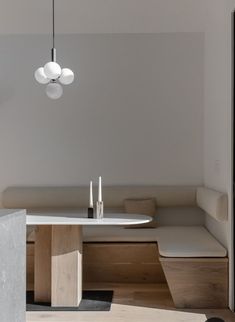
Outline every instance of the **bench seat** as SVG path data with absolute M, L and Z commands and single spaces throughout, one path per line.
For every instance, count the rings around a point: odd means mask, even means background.
M 227 257 L 227 250 L 209 233 L 205 227 L 201 226 L 164 226 L 156 228 L 126 229 L 124 227 L 106 226 L 101 227 L 91 226 L 83 226 L 83 238 L 84 242 L 158 242 L 159 252 L 161 256 L 166 257 L 184 257 L 182 258 L 189 257 L 193 258 L 202 257 Z M 30 234 L 29 235 L 28 241 L 34 241 L 34 236 Z
M 121 227 L 105 226 L 101 227 L 87 226 L 83 228 L 84 242 L 158 242 L 159 252 L 161 256 L 168 257 L 189 257 L 193 258 L 198 257 L 225 257 L 227 253 L 226 249 L 202 226 L 192 226 L 182 227 L 167 226 L 155 228 L 127 229 Z
M 175 304 L 176 308 L 223 308 L 228 306 L 228 264 L 227 251 L 210 233 L 204 226 L 207 222 L 205 215 L 211 217 L 218 222 L 228 222 L 228 198 L 226 193 L 213 190 L 206 187 L 158 186 L 113 186 L 104 188 L 105 211 L 109 208 L 123 210 L 123 203 L 125 199 L 132 199 L 155 198 L 157 205 L 157 214 L 156 219 L 159 227 L 155 229 L 126 229 L 122 227 L 84 227 L 84 262 L 86 266 L 84 270 L 88 282 L 93 277 L 94 281 L 99 280 L 139 282 L 167 282 Z M 2 203 L 5 208 L 25 209 L 36 208 L 44 209 L 87 208 L 87 200 L 89 192 L 88 187 L 12 187 L 5 190 L 2 196 Z M 32 228 L 28 228 L 28 241 L 34 242 L 34 234 Z M 27 246 L 33 248 L 33 243 Z
M 228 261 L 226 249 L 202 226 L 196 226 L 194 227 L 162 227 L 159 236 L 159 240 L 158 244 L 159 248 L 160 260 L 174 303 L 177 308 L 223 308 L 228 306 Z
M 83 240 L 86 242 L 157 242 L 158 238 L 158 232 L 159 228 L 147 228 L 135 229 L 129 228 L 127 229 L 123 227 L 113 226 L 102 226 L 98 227 L 94 226 L 83 226 Z
M 227 250 L 209 233 L 206 228 L 202 226 L 180 227 L 161 227 L 158 238 L 159 252 L 161 256 L 166 257 L 183 258 L 190 257 L 188 258 L 209 257 L 226 257 L 227 253 Z

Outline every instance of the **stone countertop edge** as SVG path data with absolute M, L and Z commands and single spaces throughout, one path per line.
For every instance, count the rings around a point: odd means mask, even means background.
M 2 218 L 8 216 L 24 215 L 25 215 L 25 221 L 26 219 L 26 209 L 6 209 L 2 208 L 1 210 L 0 208 L 0 218 Z

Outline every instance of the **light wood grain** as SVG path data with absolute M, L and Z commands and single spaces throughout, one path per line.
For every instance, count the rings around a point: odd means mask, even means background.
M 120 283 L 162 283 L 166 282 L 162 268 L 158 258 L 159 255 L 156 243 L 84 243 L 83 262 L 84 282 Z
M 228 260 L 224 258 L 215 259 L 215 258 L 180 259 L 176 258 L 160 258 L 165 275 L 176 307 L 179 308 L 224 308 L 228 306 Z
M 34 269 L 34 291 L 35 301 L 42 302 L 51 302 L 51 230 L 51 226 L 39 226 L 35 234 L 35 246 Z
M 119 263 L 125 262 L 132 263 L 137 263 L 141 262 L 144 263 L 155 262 L 159 262 L 159 255 L 158 248 L 156 243 L 150 243 L 122 242 L 123 243 L 117 242 L 112 242 L 108 243 L 104 242 L 102 243 L 84 243 L 84 260 L 89 263 L 98 261 L 102 262 Z
M 34 243 L 27 243 L 27 247 L 26 249 L 27 253 L 26 266 L 27 277 L 26 275 L 27 290 L 31 290 L 34 289 Z
M 154 243 L 83 243 L 83 282 L 122 283 L 166 283 L 165 276 L 158 258 L 159 254 L 157 245 Z M 27 289 L 32 289 L 33 285 L 31 276 L 33 275 L 33 269 L 32 265 L 28 265 L 27 270 L 27 277 L 28 281 L 27 285 Z M 29 262 L 32 261 L 32 257 L 34 252 L 34 244 L 28 244 L 27 249 L 27 257 Z
M 165 281 L 165 277 L 163 273 L 162 268 L 160 264 L 150 263 L 143 264 L 135 263 L 128 263 L 112 264 L 114 263 L 90 264 L 84 263 L 84 282 L 93 282 L 116 283 L 162 283 Z
M 52 306 L 78 306 L 82 297 L 82 227 L 80 226 L 64 225 L 52 225 L 52 284 L 51 282 L 52 291 L 51 302 Z
M 87 290 L 97 289 L 98 290 L 105 290 L 110 289 L 114 290 L 114 297 L 112 303 L 119 304 L 133 305 L 136 306 L 156 308 L 174 308 L 174 304 L 168 287 L 166 283 L 146 283 L 148 284 L 140 283 L 85 283 L 83 287 Z
M 141 322 L 204 322 L 208 319 L 214 317 L 218 317 L 227 322 L 235 322 L 235 315 L 227 309 L 187 309 L 179 310 L 175 309 L 169 290 L 166 284 L 118 284 L 94 283 L 94 284 L 85 284 L 85 289 L 110 289 L 114 290 L 114 297 L 110 312 L 27 312 L 26 317 L 26 322 L 131 322 L 129 321 Z
M 179 258 L 165 257 L 161 257 L 160 255 L 159 260 L 161 263 L 166 262 L 182 262 L 187 263 L 185 262 L 196 263 L 208 263 L 228 262 L 228 258 L 224 257 L 217 257 L 219 258 L 214 257 L 206 258 L 207 257 L 197 258 L 189 258 L 191 257 L 183 258 Z
M 160 257 L 160 262 L 157 245 L 153 243 L 84 243 L 84 249 L 83 268 L 84 282 L 89 283 L 144 283 L 162 283 L 166 282 L 165 274 L 171 291 L 176 306 L 184 308 L 213 307 L 226 307 L 228 294 L 228 258 L 168 258 Z M 32 246 L 28 255 L 32 257 Z M 28 265 L 31 271 L 32 267 Z M 162 265 L 164 270 L 165 276 L 163 272 Z

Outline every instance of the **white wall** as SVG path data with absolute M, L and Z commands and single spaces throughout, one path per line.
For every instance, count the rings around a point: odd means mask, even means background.
M 206 220 L 206 224 L 208 228 L 214 235 L 219 240 L 228 248 L 230 260 L 230 287 L 232 284 L 232 225 L 233 220 L 232 215 L 232 81 L 232 41 L 231 43 L 232 36 L 232 12 L 235 7 L 235 1 L 228 0 L 224 1 L 218 0 L 207 0 L 206 3 L 207 8 L 205 42 L 205 97 L 204 132 L 204 184 L 220 191 L 227 192 L 229 197 L 229 220 L 227 224 L 219 223 L 207 216 Z M 230 303 L 232 307 L 232 289 L 230 289 Z
M 33 77 L 34 70 L 45 63 L 49 56 L 50 44 L 47 36 L 0 36 L 0 120 L 0 191 L 11 185 L 86 185 L 90 179 L 102 174 L 105 184 L 197 185 L 203 182 L 203 121 L 203 51 L 204 39 L 202 33 L 166 33 L 147 35 L 68 35 L 57 38 L 58 61 L 64 66 L 70 67 L 75 71 L 77 78 L 75 84 L 64 88 L 64 96 L 58 101 L 49 100 L 45 94 L 45 86 L 37 84 Z
M 227 13 L 225 2 L 219 0 L 217 1 L 207 1 L 208 17 L 206 26 L 205 43 L 205 113 L 204 122 L 205 126 L 204 131 L 204 179 L 206 185 L 222 191 L 229 192 L 230 187 L 229 183 L 231 174 L 230 170 L 231 164 L 230 160 L 231 156 L 230 148 L 231 146 L 231 127 L 229 126 L 231 122 L 231 84 L 229 74 L 229 67 L 231 67 L 229 50 L 231 49 L 230 40 L 231 33 L 228 33 L 231 18 Z M 218 223 L 211 219 L 207 218 L 208 226 L 223 243 L 223 244 L 228 245 L 227 225 Z
M 55 0 L 56 31 L 63 34 L 98 33 L 150 33 L 173 32 L 187 32 L 204 31 L 204 4 L 205 0 L 120 0 Z M 26 0 L 14 1 L 16 0 L 1 0 L 0 21 L 0 34 L 47 34 L 51 29 L 51 1 L 45 0 L 36 1 Z
M 64 1 L 57 1 L 57 30 L 67 33 L 82 32 L 86 33 L 143 32 L 147 34 L 99 34 L 58 36 L 57 46 L 59 62 L 73 69 L 78 77 L 74 85 L 67 87 L 61 100 L 53 102 L 44 95 L 44 86 L 37 85 L 32 76 L 34 69 L 48 61 L 51 44 L 48 36 L 32 35 L 0 36 L 0 133 L 0 192 L 10 185 L 86 185 L 90 178 L 102 174 L 106 184 L 156 184 L 160 185 L 203 184 L 228 193 L 230 203 L 228 224 L 221 224 L 206 216 L 206 225 L 218 240 L 227 247 L 231 258 L 232 197 L 231 154 L 231 95 L 231 13 L 235 6 L 235 0 L 179 0 L 135 1 L 135 7 L 132 0 L 112 1 L 104 6 L 104 1 L 71 1 L 70 6 L 64 7 Z M 6 1 L 0 13 L 0 33 L 47 33 L 50 27 L 50 19 L 46 2 L 35 3 L 25 0 L 12 12 L 12 1 Z M 205 31 L 205 39 L 203 33 L 178 31 Z M 70 21 L 64 20 L 63 16 L 70 17 Z

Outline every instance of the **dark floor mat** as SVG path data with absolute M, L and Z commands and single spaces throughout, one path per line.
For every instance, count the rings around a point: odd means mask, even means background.
M 83 291 L 82 298 L 82 299 L 79 306 L 77 307 L 51 307 L 51 303 L 46 303 L 34 302 L 34 292 L 32 291 L 27 291 L 26 302 L 27 303 L 26 308 L 27 311 L 110 311 L 112 302 L 113 295 L 113 291 L 111 290 L 100 290 L 98 291 L 94 290 L 90 290 L 92 291 Z

